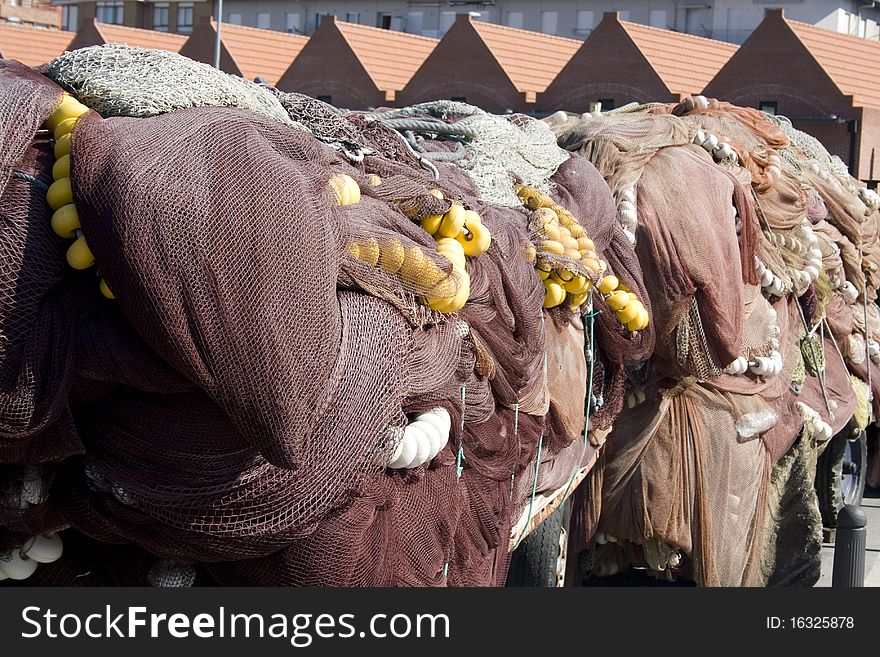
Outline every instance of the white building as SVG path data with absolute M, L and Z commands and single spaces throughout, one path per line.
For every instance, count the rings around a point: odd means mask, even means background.
M 617 11 L 624 20 L 737 43 L 741 43 L 761 21 L 767 8 L 784 8 L 787 18 L 870 39 L 880 39 L 880 2 L 868 0 L 489 0 L 223 0 L 223 20 L 230 23 L 309 35 L 315 30 L 323 15 L 332 14 L 343 21 L 441 38 L 452 24 L 456 14 L 470 12 L 480 20 L 562 36 L 584 39 L 600 21 L 604 12 Z M 216 0 L 193 0 L 186 2 L 147 0 L 52 0 L 52 4 L 64 8 L 63 27 L 73 30 L 90 18 L 132 26 L 188 33 L 197 18 L 216 11 Z M 2 0 L 11 3 L 21 0 Z
M 568 37 L 585 38 L 601 19 L 603 12 L 618 11 L 624 20 L 740 43 L 762 21 L 765 8 L 784 7 L 787 18 L 869 38 L 878 39 L 877 21 L 880 13 L 874 2 L 826 0 L 687 0 L 676 2 L 669 0 L 223 0 L 224 20 L 246 25 L 306 34 L 311 34 L 319 23 L 321 14 L 335 14 L 340 20 L 440 38 L 451 25 L 456 13 L 475 12 L 481 20 Z

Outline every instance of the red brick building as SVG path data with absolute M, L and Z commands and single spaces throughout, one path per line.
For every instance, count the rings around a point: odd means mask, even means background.
M 276 84 L 290 64 L 300 53 L 309 41 L 307 37 L 276 31 L 222 23 L 220 29 L 221 44 L 220 63 L 221 70 L 251 80 L 259 76 L 264 78 L 272 85 Z M 211 18 L 205 17 L 197 25 L 192 34 L 180 50 L 180 54 L 204 63 L 213 64 L 217 31 L 216 22 Z
M 94 19 L 82 25 L 70 44 L 69 49 L 72 50 L 84 47 L 112 43 L 124 44 L 135 47 L 164 50 L 172 52 L 179 52 L 187 40 L 186 36 L 176 34 L 103 23 L 98 22 Z
M 301 52 L 277 83 L 279 89 L 307 94 L 344 108 L 359 110 L 394 104 L 398 94 L 439 43 L 436 39 L 339 21 L 333 16 L 326 16 Z
M 495 113 L 516 112 L 534 112 L 536 95 L 544 91 L 581 45 L 581 41 L 476 21 L 466 14 L 460 14 L 451 28 L 398 96 L 398 105 L 405 105 L 437 99 L 461 100 Z
M 35 66 L 40 64 L 47 63 L 67 50 L 73 36 L 70 32 L 22 26 L 6 23 L 0 23 L 0 57 L 17 60 L 29 66 Z
M 768 10 L 764 20 L 703 91 L 705 95 L 783 115 L 791 119 L 794 126 L 818 138 L 831 153 L 840 157 L 855 176 L 863 180 L 876 182 L 880 177 L 880 153 L 876 152 L 880 142 L 880 43 L 845 35 L 786 19 L 781 10 Z
M 700 92 L 737 50 L 737 46 L 728 43 L 622 21 L 616 12 L 604 13 L 603 19 L 538 99 L 537 108 L 540 113 L 561 110 L 576 112 L 588 111 L 591 103 L 600 102 L 605 110 L 635 102 L 677 102 L 684 95 Z

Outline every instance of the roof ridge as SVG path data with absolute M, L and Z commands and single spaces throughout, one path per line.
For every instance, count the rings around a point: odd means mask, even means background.
M 385 34 L 391 33 L 409 38 L 420 40 L 424 40 L 430 42 L 435 43 L 439 41 L 439 39 L 422 35 L 418 35 L 396 30 L 393 30 L 344 21 L 336 20 L 335 23 L 338 27 L 344 25 L 346 29 L 351 28 L 367 30 Z
M 646 25 L 629 21 L 622 21 L 621 19 L 620 23 L 626 29 L 631 26 L 640 29 L 656 32 L 661 34 L 708 42 L 718 45 L 727 46 L 734 50 L 739 49 L 739 45 L 717 39 L 710 38 L 678 31 Z
M 496 29 L 518 33 L 539 36 L 543 38 L 552 39 L 570 42 L 582 43 L 582 40 L 558 35 L 552 35 L 540 32 L 518 28 L 492 23 L 481 21 L 470 21 L 470 24 L 474 26 L 477 30 L 487 27 L 492 29 Z
M 871 47 L 880 47 L 880 42 L 872 41 L 866 38 L 852 35 L 821 27 L 816 25 L 784 18 L 786 22 L 798 28 L 808 28 L 813 30 L 820 31 L 824 35 L 843 39 L 847 39 L 857 43 L 868 45 Z
M 34 31 L 44 33 L 68 33 L 72 35 L 76 33 L 49 26 L 44 27 L 13 22 L 0 22 L 0 26 Z
M 105 27 L 114 30 L 119 30 L 153 34 L 162 37 L 169 37 L 178 38 L 186 40 L 189 36 L 187 35 L 144 28 L 138 28 L 133 26 L 105 23 L 96 21 L 95 25 L 100 32 Z
M 255 27 L 242 25 L 226 22 L 224 21 L 221 26 L 221 30 L 228 27 L 234 29 L 238 29 L 246 31 L 251 31 L 263 33 L 268 33 L 285 37 L 304 39 L 308 40 L 309 36 L 275 30 Z M 217 25 L 216 21 L 212 16 L 210 23 L 215 30 Z

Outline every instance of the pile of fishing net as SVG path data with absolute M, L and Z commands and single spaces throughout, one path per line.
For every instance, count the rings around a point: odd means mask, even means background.
M 617 204 L 620 226 L 638 254 L 653 311 L 657 350 L 647 365 L 628 370 L 627 405 L 615 424 L 593 477 L 591 497 L 582 524 L 585 533 L 598 532 L 595 574 L 612 574 L 630 565 L 646 567 L 660 577 L 686 576 L 703 585 L 761 585 L 772 577 L 772 567 L 763 562 L 769 540 L 767 491 L 773 468 L 795 443 L 815 456 L 836 433 L 862 430 L 880 412 L 880 326 L 876 304 L 880 258 L 877 195 L 852 178 L 820 144 L 779 117 L 697 96 L 677 104 L 640 106 L 609 114 L 583 116 L 560 112 L 549 118 L 560 145 L 589 159 L 607 181 Z M 817 525 L 810 541 L 821 540 Z
M 505 582 L 511 527 L 539 494 L 557 490 L 596 458 L 596 448 L 623 406 L 626 371 L 655 351 L 646 287 L 637 255 L 617 226 L 616 209 L 607 185 L 588 159 L 563 151 L 545 124 L 525 117 L 489 117 L 470 107 L 412 108 L 404 116 L 433 122 L 417 141 L 379 115 L 344 114 L 319 101 L 237 80 L 174 55 L 115 46 L 69 52 L 38 71 L 0 61 L 0 214 L 4 235 L 0 265 L 0 547 L 7 578 L 41 584 L 490 585 Z M 58 532 L 68 537 L 64 557 L 52 559 L 26 547 L 35 536 L 55 547 Z M 620 304 L 610 308 L 603 294 L 618 291 Z

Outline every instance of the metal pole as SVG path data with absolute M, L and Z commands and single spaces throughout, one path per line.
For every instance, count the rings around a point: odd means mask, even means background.
M 861 507 L 852 505 L 845 505 L 838 513 L 833 564 L 832 587 L 864 587 L 864 576 L 867 518 Z
M 214 66 L 216 69 L 220 69 L 221 37 L 222 11 L 223 4 L 222 0 L 216 0 L 216 34 L 214 52 Z

